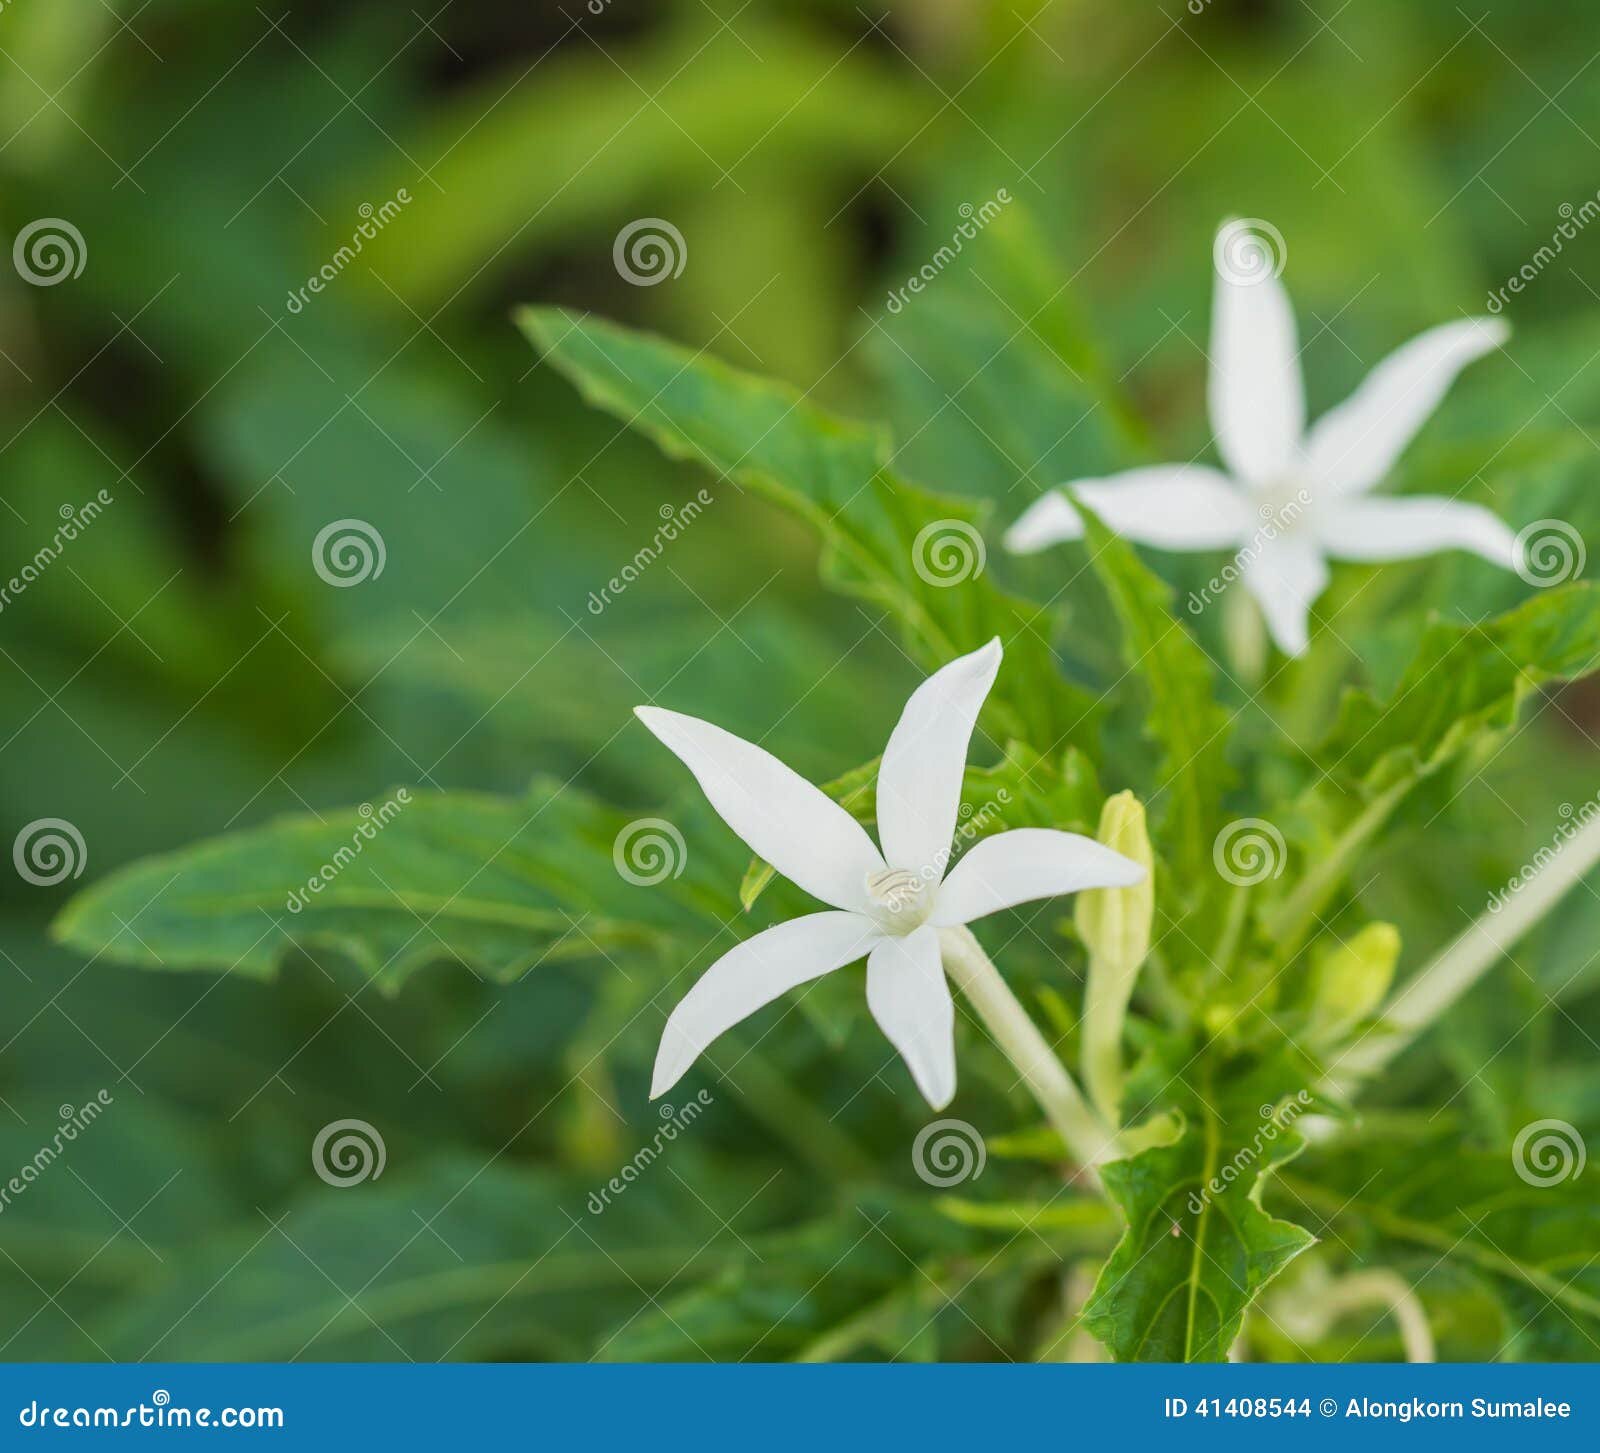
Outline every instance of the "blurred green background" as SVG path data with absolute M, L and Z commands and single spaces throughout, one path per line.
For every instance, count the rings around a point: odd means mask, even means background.
M 984 427 L 1027 319 L 979 279 L 962 284 L 967 367 L 948 377 L 919 350 L 917 307 L 886 319 L 887 296 L 1002 187 L 1047 242 L 1086 334 L 1172 458 L 1201 451 L 1212 232 L 1230 214 L 1267 218 L 1284 234 L 1314 412 L 1339 399 L 1390 346 L 1484 302 L 1600 185 L 1600 12 L 1578 0 L 1249 0 L 1027 3 L 702 0 L 262 6 L 181 0 L 14 0 L 0 16 L 0 218 L 9 240 L 38 218 L 65 218 L 83 238 L 83 271 L 44 287 L 0 267 L 1 574 L 31 560 L 67 508 L 107 491 L 115 502 L 0 614 L 5 835 L 43 817 L 71 821 L 87 845 L 83 878 L 48 888 L 0 875 L 0 1171 L 29 1161 L 68 1107 L 107 1091 L 115 1106 L 0 1216 L 0 1357 L 21 1358 L 788 1356 L 872 1311 L 879 1353 L 1008 1356 L 1028 1248 L 946 1309 L 966 1248 L 954 1228 L 928 1232 L 927 1260 L 909 1264 L 849 1187 L 865 1162 L 901 1167 L 922 1110 L 889 1074 L 824 1114 L 796 1090 L 842 1052 L 876 1063 L 863 1009 L 827 1044 L 814 1028 L 764 1041 L 744 1084 L 612 1210 L 586 1218 L 585 1198 L 652 1133 L 644 1079 L 661 1016 L 634 1017 L 667 977 L 650 962 L 620 978 L 602 958 L 542 965 L 508 986 L 441 962 L 386 1000 L 339 961 L 291 961 L 276 984 L 90 964 L 48 945 L 47 924 L 72 891 L 123 863 L 276 815 L 379 799 L 397 783 L 517 793 L 539 769 L 646 811 L 683 787 L 678 766 L 631 725 L 630 706 L 655 697 L 754 735 L 816 779 L 856 762 L 890 725 L 913 675 L 870 611 L 817 590 L 814 540 L 785 514 L 727 490 L 660 563 L 598 615 L 587 602 L 705 481 L 584 407 L 510 325 L 514 304 L 560 302 L 652 328 L 798 386 L 829 408 L 895 422 L 909 473 L 997 501 L 1004 520 L 1048 483 L 1109 464 L 1116 428 L 1063 386 L 1060 411 L 1003 440 Z M 1506 312 L 1529 343 L 1486 379 L 1469 374 L 1433 431 L 1441 442 L 1495 417 L 1583 435 L 1598 410 L 1600 232 L 1579 235 Z M 1556 728 L 1502 770 L 1530 787 L 1527 842 L 1546 839 L 1555 801 L 1596 790 L 1579 733 Z M 380 1127 L 388 1166 L 357 1194 L 315 1180 L 308 1148 L 319 1127 L 350 1116 Z M 387 550 L 382 576 L 337 590 L 312 569 L 316 532 L 345 517 L 372 522 Z M 612 244 L 634 219 L 667 219 L 685 240 L 682 274 L 644 287 L 620 274 Z M 1538 1040 L 1445 1087 L 1455 1109 L 1483 1108 L 1542 1047 Z M 407 197 L 320 293 L 289 302 L 376 209 Z M 1570 1075 L 1569 1114 L 1593 1110 L 1593 1082 Z M 1516 859 L 1474 863 L 1484 883 L 1501 882 Z M 1357 1355 L 1391 1351 L 1378 1330 Z

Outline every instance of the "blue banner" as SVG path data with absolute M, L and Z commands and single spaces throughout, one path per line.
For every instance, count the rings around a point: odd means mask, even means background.
M 0 1369 L 0 1446 L 93 1441 L 244 1441 L 304 1448 L 424 1448 L 512 1439 L 518 1447 L 629 1446 L 741 1450 L 895 1449 L 919 1445 L 986 1450 L 1006 1440 L 1048 1438 L 1051 1448 L 1107 1438 L 1163 1439 L 1182 1447 L 1282 1446 L 1348 1449 L 1501 1446 L 1507 1438 L 1544 1447 L 1595 1447 L 1600 1430 L 1600 1365 L 1079 1366 L 652 1366 L 260 1364 L 107 1366 L 11 1364 Z

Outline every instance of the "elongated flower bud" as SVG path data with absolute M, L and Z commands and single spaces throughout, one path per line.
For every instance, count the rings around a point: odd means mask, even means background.
M 1393 978 L 1401 944 L 1399 931 L 1391 924 L 1380 922 L 1369 924 L 1327 954 L 1317 967 L 1309 1019 L 1314 1034 L 1321 1039 L 1339 1038 L 1374 1013 L 1387 994 Z
M 1115 1124 L 1122 1090 L 1121 1038 L 1129 999 L 1150 946 L 1154 906 L 1153 857 L 1142 803 L 1126 790 L 1109 798 L 1104 805 L 1097 835 L 1101 842 L 1146 868 L 1144 879 L 1131 887 L 1089 890 L 1078 894 L 1075 924 L 1090 954 L 1084 1030 L 1084 1071 L 1092 1096 L 1102 1112 Z

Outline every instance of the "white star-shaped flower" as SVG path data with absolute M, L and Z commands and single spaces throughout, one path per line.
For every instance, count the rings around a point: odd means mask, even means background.
M 1146 467 L 1066 486 L 1119 535 L 1175 552 L 1237 548 L 1242 582 L 1260 604 L 1273 637 L 1286 654 L 1300 654 L 1307 646 L 1310 606 L 1328 584 L 1328 560 L 1387 562 L 1460 547 L 1508 569 L 1518 562 L 1517 538 L 1504 522 L 1482 506 L 1434 496 L 1377 497 L 1371 494 L 1439 403 L 1461 368 L 1505 342 L 1508 326 L 1492 318 L 1466 318 L 1424 332 L 1382 360 L 1350 397 L 1306 430 L 1304 393 L 1292 311 L 1287 294 L 1270 265 L 1252 273 L 1219 266 L 1214 300 L 1208 398 L 1213 433 L 1228 473 L 1197 464 Z M 1004 537 L 1008 548 L 1024 554 L 1083 536 L 1082 522 L 1065 494 L 1056 491 L 1042 497 L 1023 513 Z M 1230 230 L 1225 228 L 1216 253 L 1222 259 Z
M 959 814 L 969 739 L 1002 659 L 999 639 L 937 670 L 912 694 L 882 756 L 877 781 L 877 818 L 881 848 L 845 809 L 766 751 L 705 721 L 654 707 L 636 707 L 636 715 L 691 770 L 714 809 L 755 854 L 832 909 L 780 923 L 739 944 L 712 965 L 668 1017 L 653 1072 L 652 1099 L 667 1091 L 718 1036 L 785 992 L 866 956 L 868 1007 L 933 1108 L 943 1108 L 955 1093 L 954 1006 L 943 968 L 939 932 L 1028 901 L 1086 889 L 1128 886 L 1143 878 L 1144 868 L 1084 835 L 1025 827 L 978 840 L 946 876 Z

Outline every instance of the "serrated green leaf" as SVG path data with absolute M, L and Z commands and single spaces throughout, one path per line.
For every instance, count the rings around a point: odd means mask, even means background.
M 375 811 L 284 818 L 124 868 L 73 899 L 54 925 L 56 938 L 86 953 L 148 968 L 221 970 L 268 978 L 289 950 L 327 948 L 344 953 L 386 990 L 395 990 L 419 964 L 454 957 L 496 978 L 509 979 L 541 961 L 590 956 L 613 948 L 658 946 L 728 897 L 709 858 L 715 841 L 698 833 L 692 851 L 672 839 L 685 836 L 667 820 L 643 820 L 601 805 L 573 787 L 542 781 L 522 800 L 467 793 L 391 793 Z M 616 866 L 619 851 L 647 880 L 660 870 L 659 882 L 631 882 Z M 400 804 L 393 817 L 379 821 L 392 803 Z
M 651 438 L 669 457 L 699 461 L 731 487 L 754 489 L 800 515 L 824 540 L 823 576 L 830 585 L 883 606 L 900 624 L 909 653 L 929 671 L 999 635 L 1008 658 L 983 713 L 992 737 L 1061 745 L 1088 732 L 1097 712 L 1094 700 L 1060 676 L 1050 646 L 1050 612 L 1000 591 L 988 570 L 982 532 L 988 510 L 967 500 L 930 492 L 890 474 L 887 435 L 828 415 L 785 386 L 753 376 L 661 339 L 559 309 L 524 308 L 518 315 L 520 326 L 549 362 L 574 381 L 585 398 Z
M 1180 1139 L 1100 1168 L 1107 1192 L 1123 1213 L 1127 1228 L 1104 1268 L 1084 1312 L 1085 1324 L 1120 1361 L 1220 1361 L 1226 1358 L 1251 1303 L 1278 1272 L 1317 1239 L 1309 1231 L 1264 1212 L 1260 1198 L 1268 1177 L 1303 1148 L 1291 1122 L 1263 1121 L 1259 1110 L 1292 1092 L 1294 1076 L 1277 1066 L 1220 1066 L 1213 1078 L 1204 1062 L 1188 1071 L 1208 1076 L 1199 1091 L 1186 1094 L 1181 1107 L 1188 1120 Z

